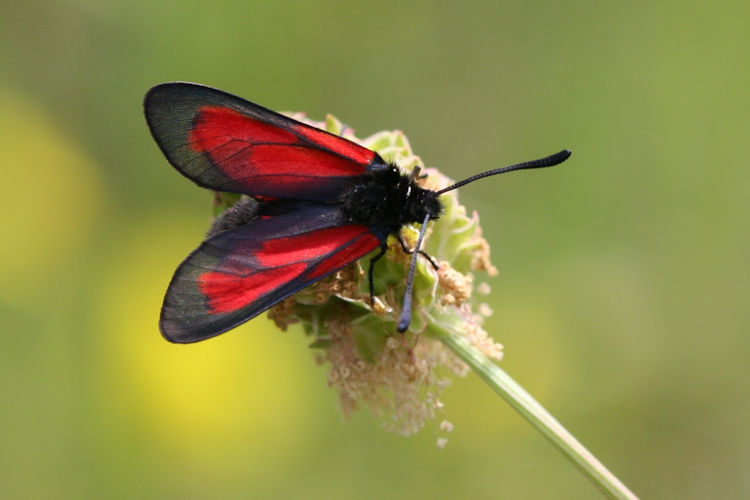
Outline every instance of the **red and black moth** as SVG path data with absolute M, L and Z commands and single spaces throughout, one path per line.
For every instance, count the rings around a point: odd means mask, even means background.
M 176 82 L 157 85 L 147 92 L 144 102 L 145 117 L 154 139 L 171 164 L 199 186 L 218 191 L 249 195 L 216 221 L 206 240 L 179 265 L 168 287 L 161 312 L 160 329 L 165 339 L 178 343 L 191 343 L 211 338 L 253 318 L 289 296 L 374 251 L 380 250 L 369 262 L 371 300 L 374 264 L 386 253 L 388 236 L 397 237 L 412 258 L 398 331 L 406 331 L 411 319 L 411 291 L 416 259 L 428 221 L 437 219 L 443 210 L 439 195 L 480 178 L 514 170 L 544 167 L 560 164 L 571 155 L 567 149 L 551 156 L 481 173 L 436 192 L 417 185 L 418 166 L 409 174 L 402 174 L 397 165 L 384 161 L 377 153 L 343 138 L 305 124 L 225 92 L 197 84 Z M 401 227 L 414 223 L 423 224 L 415 250 L 409 251 L 400 236 Z

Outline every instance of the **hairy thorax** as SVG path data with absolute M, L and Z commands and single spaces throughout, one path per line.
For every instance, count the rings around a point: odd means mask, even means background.
M 433 191 L 419 187 L 410 175 L 401 174 L 396 165 L 388 165 L 388 167 L 361 177 L 347 193 L 343 202 L 343 208 L 349 220 L 353 223 L 369 225 L 382 238 L 397 234 L 403 225 L 411 223 L 421 223 L 429 213 L 431 219 L 437 219 L 442 211 L 442 205 Z

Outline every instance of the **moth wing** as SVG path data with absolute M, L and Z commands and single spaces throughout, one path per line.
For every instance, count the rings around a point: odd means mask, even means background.
M 328 205 L 316 204 L 281 215 L 256 219 L 246 225 L 214 235 L 205 241 L 178 267 L 168 288 L 161 311 L 160 328 L 165 338 L 175 343 L 190 343 L 210 338 L 228 330 L 256 316 L 296 292 L 359 259 L 380 246 L 379 238 L 365 225 L 347 224 L 339 208 Z
M 174 82 L 158 85 L 149 90 L 144 100 L 144 111 L 151 133 L 162 151 L 176 169 L 199 185 L 214 190 L 262 196 L 316 200 L 333 200 L 349 188 L 352 178 L 386 166 L 380 156 L 368 149 L 341 137 L 310 126 L 218 89 L 190 83 Z

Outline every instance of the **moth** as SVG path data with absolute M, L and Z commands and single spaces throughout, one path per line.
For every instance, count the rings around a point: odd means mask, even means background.
M 238 193 L 249 196 L 219 219 L 207 237 L 178 267 L 168 287 L 161 311 L 160 330 L 167 340 L 178 343 L 190 343 L 211 338 L 253 318 L 298 291 L 377 250 L 367 269 L 372 300 L 374 264 L 386 254 L 388 236 L 398 237 L 405 252 L 413 253 L 398 330 L 404 332 L 411 320 L 411 294 L 415 265 L 427 224 L 442 214 L 440 195 L 481 178 L 515 170 L 545 167 L 560 164 L 571 155 L 568 149 L 544 158 L 484 172 L 435 192 L 417 184 L 419 166 L 410 173 L 402 173 L 396 164 L 387 162 L 375 152 L 346 139 L 308 125 L 228 93 L 202 85 L 178 82 L 156 85 L 145 95 L 144 110 L 148 126 L 161 151 L 176 169 L 199 186 L 216 191 Z M 400 235 L 401 228 L 409 224 L 422 224 L 415 249 L 409 250 Z

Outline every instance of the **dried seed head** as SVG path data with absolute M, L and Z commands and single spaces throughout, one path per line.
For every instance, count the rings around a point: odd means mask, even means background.
M 427 230 L 423 250 L 440 263 L 436 271 L 426 259 L 418 259 L 414 285 L 412 323 L 404 335 L 396 332 L 410 258 L 395 240 L 389 242 L 389 251 L 376 267 L 374 281 L 376 296 L 371 306 L 366 269 L 370 259 L 362 259 L 286 299 L 269 310 L 269 317 L 283 330 L 293 323 L 301 323 L 306 334 L 312 337 L 316 362 L 329 366 L 328 385 L 338 391 L 341 408 L 346 416 L 364 403 L 379 417 L 386 429 L 405 435 L 415 433 L 429 420 L 441 420 L 437 432 L 450 432 L 453 426 L 442 418 L 444 410 L 440 395 L 450 383 L 450 375 L 464 376 L 469 368 L 442 345 L 430 325 L 438 325 L 464 335 L 487 355 L 498 361 L 502 356 L 502 346 L 494 342 L 481 327 L 482 320 L 491 310 L 483 304 L 475 314 L 472 308 L 473 273 L 479 271 L 492 275 L 498 273 L 490 261 L 489 246 L 482 236 L 477 213 L 467 216 L 466 208 L 459 204 L 456 190 L 440 196 L 445 211 Z M 330 115 L 324 123 L 311 122 L 298 113 L 294 118 L 343 136 L 376 151 L 387 161 L 394 161 L 406 172 L 423 163 L 412 151 L 407 139 L 401 131 L 383 131 L 363 139 L 355 137 L 353 131 Z M 452 181 L 429 167 L 419 181 L 425 187 L 436 190 L 451 185 Z M 416 228 L 406 226 L 402 231 L 402 238 L 413 247 L 417 234 Z M 216 202 L 231 206 L 226 197 L 218 197 Z M 479 290 L 487 294 L 489 287 L 483 283 Z M 447 440 L 440 436 L 438 446 L 444 446 Z

